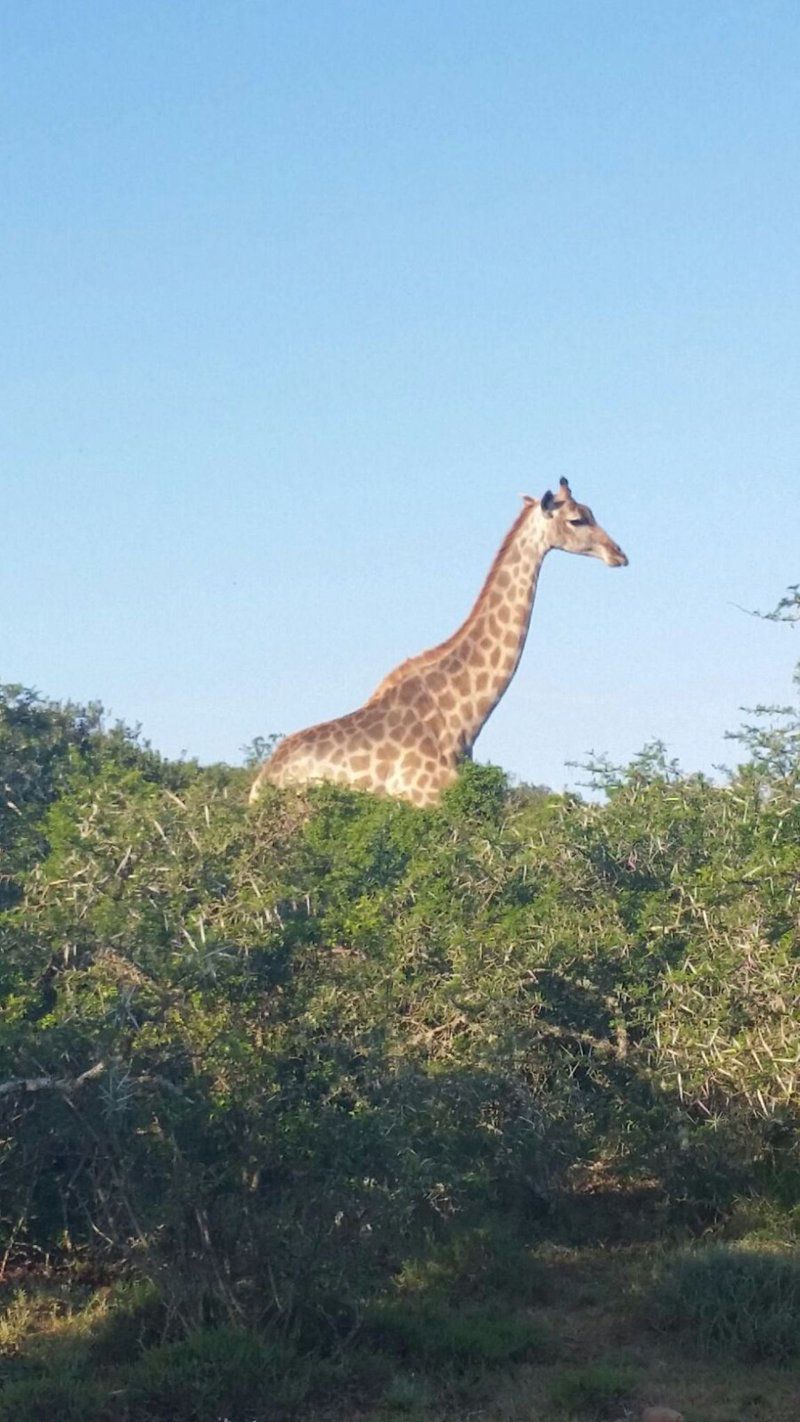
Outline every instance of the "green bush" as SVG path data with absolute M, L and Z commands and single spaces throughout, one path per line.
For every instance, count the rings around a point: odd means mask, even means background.
M 386 1301 L 372 1308 L 366 1324 L 366 1334 L 375 1346 L 397 1354 L 415 1365 L 449 1365 L 459 1367 L 497 1366 L 507 1362 L 546 1355 L 550 1348 L 550 1339 L 544 1326 L 532 1318 L 474 1305 L 460 1308 L 432 1299 L 423 1301 L 413 1298 Z
M 94 1366 L 104 1366 L 129 1363 L 150 1347 L 163 1340 L 168 1327 L 168 1315 L 163 1298 L 150 1282 L 134 1281 L 122 1284 L 109 1291 L 102 1319 L 91 1335 L 88 1352 L 90 1364 Z
M 240 1328 L 201 1329 L 178 1341 L 149 1349 L 128 1372 L 121 1395 L 127 1422 L 216 1422 L 224 1416 L 231 1422 L 249 1422 L 254 1415 L 264 1419 L 279 1416 L 302 1400 L 305 1390 L 305 1373 L 296 1356 L 285 1346 L 267 1343 L 263 1338 Z
M 155 1280 L 187 1323 L 273 1311 L 347 1334 L 365 1291 L 376 1290 L 429 1238 L 454 1234 L 476 1219 L 510 1220 L 510 1255 L 518 1253 L 514 1231 L 540 1228 L 574 1172 L 602 1160 L 604 1170 L 659 1182 L 664 1199 L 701 1223 L 753 1188 L 791 1195 L 798 1173 L 795 1093 L 784 1060 L 800 1008 L 800 956 L 789 902 L 798 867 L 798 807 L 777 788 L 769 800 L 637 764 L 602 806 L 557 797 L 513 800 L 495 814 L 498 781 L 474 766 L 443 811 L 430 813 L 325 786 L 305 794 L 273 792 L 249 814 L 236 787 L 199 772 L 178 793 L 118 758 L 78 768 L 40 822 L 48 855 L 27 873 L 24 903 L 0 916 L 0 1073 L 44 1084 L 1 1097 L 0 1172 L 16 1249 L 105 1246 L 115 1262 L 133 1262 Z M 510 1287 L 516 1271 L 500 1264 L 495 1226 L 492 1257 L 477 1273 L 500 1269 Z M 477 814 L 474 799 L 490 791 L 494 810 Z
M 107 1422 L 107 1390 L 100 1384 L 80 1375 L 66 1377 L 32 1377 L 9 1382 L 0 1391 L 0 1422 L 42 1422 L 43 1418 L 57 1418 L 59 1422 Z
M 424 1413 L 429 1412 L 433 1399 L 433 1392 L 428 1380 L 414 1374 L 396 1374 L 387 1386 L 382 1399 L 384 1407 L 392 1411 L 405 1414 Z
M 612 1417 L 626 1399 L 635 1390 L 636 1380 L 632 1369 L 615 1367 L 605 1364 L 598 1364 L 564 1371 L 554 1382 L 551 1389 L 551 1402 L 558 1411 L 571 1417 L 594 1420 Z
M 782 1362 L 794 1360 L 800 1352 L 800 1259 L 795 1256 L 761 1252 L 731 1246 L 715 1245 L 687 1252 L 670 1260 L 659 1275 L 652 1293 L 653 1315 L 661 1328 L 684 1331 L 694 1346 L 711 1353 Z
M 123 727 L 105 729 L 98 708 L 62 707 L 8 687 L 0 699 L 7 802 L 0 813 L 0 1189 L 0 1253 L 12 1268 L 68 1259 L 149 1282 L 152 1293 L 95 1335 L 96 1363 L 141 1365 L 140 1386 L 181 1367 L 180 1341 L 236 1326 L 239 1343 L 282 1336 L 305 1357 L 363 1346 L 365 1318 L 390 1350 L 491 1363 L 540 1347 L 534 1324 L 514 1312 L 544 1298 L 547 1284 L 528 1247 L 567 1220 L 576 1197 L 649 1192 L 648 1226 L 708 1226 L 745 1198 L 785 1210 L 799 1188 L 797 1025 L 800 1014 L 800 943 L 796 907 L 800 854 L 796 721 L 746 744 L 754 757 L 721 785 L 680 773 L 655 744 L 624 769 L 595 765 L 608 793 L 603 803 L 510 789 L 496 768 L 467 765 L 438 810 L 426 811 L 329 786 L 297 792 L 269 789 L 251 812 L 244 772 L 164 762 Z
M 45 700 L 34 691 L 17 685 L 0 683 L 0 909 L 16 901 L 19 890 L 18 876 L 36 863 L 48 850 L 41 817 L 80 768 L 96 772 L 104 762 L 137 769 L 148 779 L 176 790 L 188 783 L 199 770 L 195 763 L 168 762 L 140 738 L 139 731 L 118 722 L 109 728 L 105 722 L 103 708 L 97 701 L 84 706 Z
M 398 1275 L 397 1283 L 402 1294 L 441 1297 L 459 1305 L 465 1301 L 492 1298 L 509 1308 L 542 1303 L 550 1297 L 551 1290 L 548 1269 L 501 1220 L 494 1219 L 482 1227 L 456 1232 L 442 1244 L 418 1258 L 407 1260 Z

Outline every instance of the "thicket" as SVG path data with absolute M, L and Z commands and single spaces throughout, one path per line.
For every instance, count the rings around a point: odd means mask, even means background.
M 510 787 L 500 770 L 470 765 L 436 812 L 330 788 L 266 794 L 254 812 L 246 807 L 247 771 L 164 761 L 125 726 L 105 729 L 99 707 L 58 706 L 12 686 L 0 697 L 0 1265 L 15 1277 L 44 1259 L 142 1281 L 129 1353 L 204 1327 L 220 1337 L 248 1327 L 292 1355 L 292 1368 L 261 1358 L 259 1377 L 300 1377 L 299 1357 L 335 1359 L 367 1347 L 393 1357 L 415 1338 L 457 1360 L 480 1336 L 500 1360 L 547 1347 L 536 1327 L 508 1307 L 544 1286 L 518 1241 L 598 1227 L 591 1203 L 639 1192 L 642 1228 L 708 1225 L 749 1194 L 794 1210 L 800 1183 L 797 1088 L 800 1075 L 800 722 L 792 708 L 763 708 L 740 733 L 746 760 L 723 784 L 680 772 L 655 745 L 622 770 L 595 761 L 591 774 L 606 792 L 602 802 Z M 163 1366 L 170 1396 L 169 1359 L 150 1347 L 148 1367 Z M 124 1416 L 161 1416 L 136 1410 L 134 1378 Z M 460 1304 L 457 1327 L 447 1303 L 455 1290 Z

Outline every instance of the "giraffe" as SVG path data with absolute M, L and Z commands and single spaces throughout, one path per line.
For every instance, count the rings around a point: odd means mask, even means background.
M 477 736 L 507 688 L 517 668 L 525 644 L 541 566 L 551 549 L 597 557 L 610 567 L 627 566 L 628 558 L 596 521 L 590 509 L 574 500 L 567 480 L 562 479 L 556 496 L 549 489 L 540 500 L 523 494 L 523 506 L 499 548 L 471 614 L 449 639 L 399 665 L 387 675 L 363 706 L 353 712 L 287 736 L 260 769 L 249 795 L 252 804 L 267 782 L 280 786 L 326 781 L 404 799 L 421 808 L 436 805 L 444 788 L 455 780 L 460 762 L 470 756 Z

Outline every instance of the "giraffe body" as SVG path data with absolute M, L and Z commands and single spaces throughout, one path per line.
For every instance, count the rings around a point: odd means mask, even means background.
M 287 736 L 260 770 L 250 794 L 255 801 L 265 781 L 281 786 L 327 781 L 408 800 L 422 808 L 436 804 L 444 788 L 455 780 L 460 762 L 470 756 L 475 739 L 513 677 L 525 643 L 541 565 L 547 552 L 555 547 L 599 557 L 613 567 L 628 563 L 624 553 L 595 522 L 590 510 L 575 503 L 564 480 L 557 498 L 548 492 L 541 501 L 528 498 L 499 549 L 474 608 L 462 626 L 446 641 L 393 669 L 359 710 Z
M 259 776 L 281 786 L 324 780 L 394 797 L 410 799 L 417 805 L 434 805 L 443 789 L 455 779 L 460 758 L 453 737 L 447 738 L 447 723 L 437 702 L 417 677 L 413 677 L 389 689 L 384 696 L 344 716 L 297 733 L 282 741 Z

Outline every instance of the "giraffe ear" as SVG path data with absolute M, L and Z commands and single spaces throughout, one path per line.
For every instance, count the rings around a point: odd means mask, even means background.
M 541 500 L 541 505 L 542 509 L 548 516 L 552 516 L 554 504 L 554 497 L 552 491 L 547 490 Z

